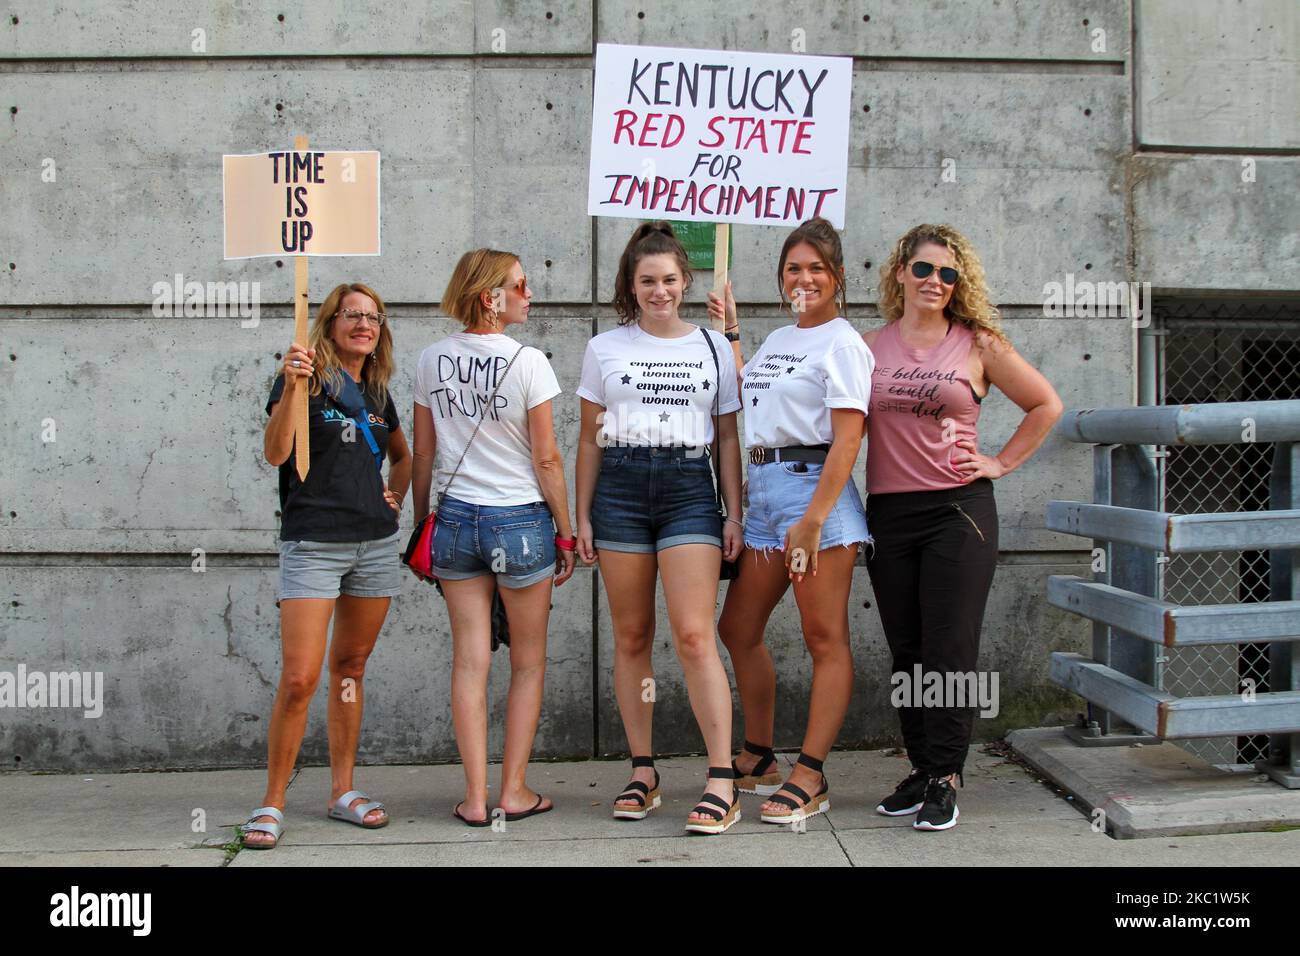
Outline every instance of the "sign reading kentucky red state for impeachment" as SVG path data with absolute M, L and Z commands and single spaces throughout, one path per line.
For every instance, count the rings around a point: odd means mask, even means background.
M 306 255 L 380 255 L 380 154 L 375 151 L 289 151 L 223 156 L 224 258 L 231 259 L 265 256 Z
M 588 210 L 589 215 L 791 226 L 814 216 L 823 216 L 839 229 L 844 227 L 852 71 L 851 58 L 807 56 L 599 44 L 596 51 Z

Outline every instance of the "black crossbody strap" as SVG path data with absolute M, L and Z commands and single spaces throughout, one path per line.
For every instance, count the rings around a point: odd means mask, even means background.
M 716 380 L 713 407 L 713 415 L 714 433 L 710 446 L 710 455 L 713 466 L 715 481 L 715 496 L 720 514 L 725 510 L 720 486 L 720 474 L 718 460 L 718 450 L 720 438 L 719 419 L 721 380 L 720 365 L 716 348 L 707 330 L 701 326 L 701 331 L 710 350 L 715 368 Z
M 480 417 L 451 476 L 438 497 L 435 512 L 440 509 L 451 485 L 454 481 L 478 431 L 481 427 L 488 411 L 493 405 L 494 400 L 499 390 L 515 361 L 526 346 L 521 345 L 509 362 L 483 408 Z

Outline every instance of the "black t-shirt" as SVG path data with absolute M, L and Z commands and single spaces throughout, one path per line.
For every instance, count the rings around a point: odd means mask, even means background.
M 362 430 L 353 423 L 345 411 L 322 390 L 321 394 L 308 397 L 310 466 L 305 483 L 298 478 L 295 451 L 279 469 L 279 490 L 282 513 L 280 540 L 291 541 L 363 542 L 385 538 L 398 531 L 397 515 L 383 498 L 384 483 Z M 386 457 L 390 434 L 401 426 L 390 394 L 382 411 L 378 410 L 373 396 L 366 392 L 364 396 L 369 412 L 369 426 L 377 445 Z M 266 408 L 267 415 L 283 394 L 284 380 L 282 373 L 274 382 Z

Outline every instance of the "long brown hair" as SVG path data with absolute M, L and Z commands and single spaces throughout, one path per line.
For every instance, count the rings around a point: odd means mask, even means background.
M 634 231 L 619 260 L 613 304 L 621 325 L 630 324 L 638 319 L 640 310 L 636 298 L 634 284 L 636 266 L 641 259 L 647 256 L 661 254 L 670 254 L 675 257 L 682 273 L 684 285 L 683 294 L 691 285 L 692 275 L 686 250 L 676 235 L 670 223 L 663 221 L 642 223 Z
M 344 296 L 351 292 L 361 293 L 371 298 L 380 314 L 386 312 L 384 301 L 373 289 L 363 283 L 349 283 L 336 286 L 321 303 L 310 331 L 308 345 L 316 351 L 313 363 L 315 370 L 310 382 L 308 393 L 313 396 L 320 394 L 323 382 L 328 380 L 335 393 L 342 385 L 342 367 L 332 338 L 333 324 Z M 362 387 L 382 407 L 388 400 L 388 384 L 394 372 L 393 345 L 389 321 L 379 327 L 376 349 L 367 358 L 362 367 Z
M 797 245 L 803 243 L 811 245 L 831 272 L 835 285 L 833 295 L 838 311 L 842 315 L 846 308 L 846 283 L 841 238 L 829 221 L 818 216 L 803 222 L 788 235 L 782 247 L 776 272 L 779 296 L 783 307 L 788 306 L 794 314 L 793 302 L 787 303 L 785 299 L 783 274 L 789 252 Z
M 879 295 L 879 310 L 888 324 L 902 317 L 904 305 L 902 284 L 895 277 L 896 270 L 910 262 L 921 244 L 934 243 L 948 248 L 953 255 L 959 277 L 944 311 L 946 317 L 961 324 L 976 333 L 986 332 L 1005 344 L 1010 344 L 1001 325 L 999 310 L 991 303 L 983 266 L 972 245 L 965 236 L 949 225 L 921 224 L 912 228 L 896 242 L 886 262 L 882 265 Z

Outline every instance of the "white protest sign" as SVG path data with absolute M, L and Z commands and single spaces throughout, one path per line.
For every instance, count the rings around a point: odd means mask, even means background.
M 599 44 L 596 52 L 588 215 L 791 226 L 814 216 L 823 216 L 839 229 L 844 226 L 852 71 L 851 58 L 807 56 Z

